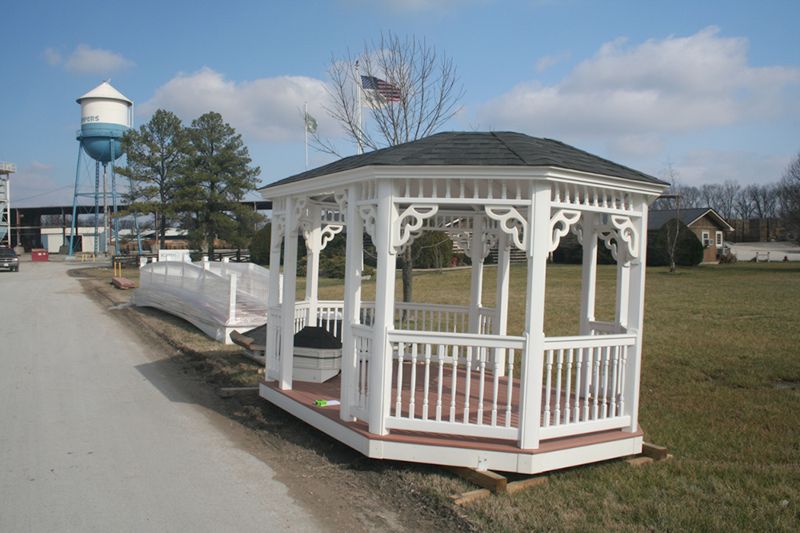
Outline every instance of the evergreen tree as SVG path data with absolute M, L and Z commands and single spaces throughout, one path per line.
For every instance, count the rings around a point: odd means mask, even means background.
M 193 121 L 187 131 L 187 157 L 178 185 L 176 197 L 184 229 L 188 229 L 190 241 L 195 248 L 206 251 L 210 255 L 214 254 L 214 239 L 223 239 L 239 246 L 248 241 L 254 232 L 255 213 L 248 207 L 240 203 L 245 194 L 256 187 L 260 168 L 251 166 L 251 159 L 240 135 L 215 112 L 208 112 Z
M 123 149 L 127 155 L 127 166 L 118 169 L 118 173 L 130 179 L 130 190 L 128 194 L 129 211 L 135 213 L 153 213 L 159 248 L 163 247 L 168 221 L 175 216 L 174 202 L 176 183 L 186 158 L 187 136 L 179 118 L 171 112 L 159 108 L 153 115 L 151 119 L 137 130 L 129 130 L 123 138 Z

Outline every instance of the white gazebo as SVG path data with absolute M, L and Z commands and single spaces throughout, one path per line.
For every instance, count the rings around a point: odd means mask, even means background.
M 267 369 L 259 391 L 264 398 L 369 457 L 527 473 L 535 473 L 639 453 L 643 437 L 637 421 L 644 303 L 647 206 L 666 188 L 667 183 L 556 141 L 507 132 L 440 133 L 414 142 L 343 159 L 266 186 L 260 192 L 273 203 L 270 268 L 278 268 L 283 247 L 283 290 L 276 275 L 270 278 L 266 349 Z M 396 302 L 396 256 L 425 230 L 444 231 L 463 246 L 472 261 L 470 305 L 466 306 Z M 568 232 L 574 232 L 583 248 L 580 329 L 573 337 L 544 336 L 545 284 L 548 256 Z M 342 338 L 342 374 L 322 384 L 293 380 L 293 335 L 307 325 L 321 326 Z M 344 301 L 321 301 L 318 297 L 319 253 L 335 236 L 344 231 L 347 239 Z M 609 248 L 617 262 L 616 312 L 613 323 L 595 320 L 596 263 L 599 245 Z M 520 337 L 507 332 L 511 246 L 523 251 L 527 258 L 524 331 Z M 374 301 L 364 301 L 361 291 L 365 233 L 378 251 Z M 484 258 L 497 247 L 496 308 L 482 306 Z M 299 235 L 307 246 L 307 284 L 303 301 L 295 297 Z M 339 406 L 315 407 L 316 399 L 339 399 Z

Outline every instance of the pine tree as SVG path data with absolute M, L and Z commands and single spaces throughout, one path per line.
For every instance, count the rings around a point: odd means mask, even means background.
M 180 213 L 183 227 L 189 231 L 189 238 L 194 247 L 206 251 L 210 255 L 214 254 L 214 239 L 224 239 L 236 245 L 246 242 L 254 231 L 254 212 L 240 203 L 246 193 L 256 188 L 260 167 L 252 167 L 249 152 L 240 135 L 215 112 L 208 112 L 193 121 L 187 131 L 187 156 L 181 176 L 178 181 L 177 200 L 176 206 Z
M 186 132 L 179 118 L 171 112 L 159 108 L 153 115 L 151 119 L 137 130 L 131 130 L 123 137 L 123 149 L 127 155 L 127 166 L 117 169 L 120 174 L 129 178 L 131 185 L 128 195 L 129 211 L 133 213 L 153 213 L 159 248 L 163 246 L 169 219 L 175 216 L 174 202 L 176 189 L 176 182 L 186 159 L 187 141 Z

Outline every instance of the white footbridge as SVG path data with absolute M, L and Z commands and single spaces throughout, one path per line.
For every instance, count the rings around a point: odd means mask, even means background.
M 195 263 L 185 260 L 165 260 L 146 264 L 140 267 L 140 285 L 134 295 L 133 302 L 138 306 L 156 308 L 186 320 L 215 340 L 230 344 L 230 334 L 234 331 L 242 332 L 265 324 L 267 320 L 267 298 L 270 274 L 269 270 L 251 263 L 235 263 L 202 261 Z

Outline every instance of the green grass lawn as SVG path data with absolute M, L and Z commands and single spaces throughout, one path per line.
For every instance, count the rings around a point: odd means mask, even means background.
M 638 468 L 618 460 L 554 473 L 549 484 L 511 496 L 495 497 L 477 502 L 464 511 L 480 528 L 493 531 L 572 530 L 797 530 L 800 526 L 800 269 L 797 265 L 740 263 L 732 266 L 703 266 L 670 274 L 663 269 L 648 269 L 640 421 L 648 441 L 668 447 L 675 459 Z M 552 265 L 547 270 L 546 331 L 547 335 L 577 334 L 581 267 Z M 414 301 L 465 304 L 469 298 L 469 271 L 414 273 Z M 436 499 L 465 488 L 459 480 L 424 472 L 409 471 L 408 479 Z M 509 334 L 520 333 L 524 316 L 525 267 L 512 268 Z M 598 317 L 610 319 L 614 311 L 615 269 L 601 265 L 598 275 Z M 319 297 L 341 299 L 341 281 L 323 279 Z M 485 269 L 484 304 L 494 306 L 495 269 Z M 375 286 L 368 281 L 364 287 L 364 299 L 372 299 Z

